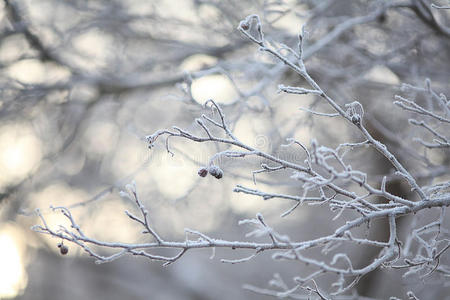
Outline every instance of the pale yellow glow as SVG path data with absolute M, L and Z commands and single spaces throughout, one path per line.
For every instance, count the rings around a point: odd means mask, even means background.
M 377 65 L 379 66 L 374 66 L 364 77 L 365 79 L 381 83 L 389 84 L 394 85 L 399 85 L 400 81 L 398 77 L 391 70 L 384 66 L 381 66 Z
M 25 288 L 27 280 L 19 246 L 12 236 L 5 230 L 0 233 L 0 298 L 12 298 L 16 296 Z
M 5 14 L 5 5 L 2 1 L 2 3 L 0 3 L 0 19 L 3 19 Z
M 133 242 L 142 237 L 141 231 L 136 229 L 142 228 L 135 222 L 130 220 L 130 218 L 125 215 L 124 211 L 127 210 L 140 217 L 141 215 L 134 205 L 126 205 L 122 199 L 114 198 L 116 199 L 109 199 L 101 204 L 101 209 L 92 210 L 88 217 L 83 220 L 83 229 L 86 234 L 102 240 L 113 240 L 127 242 Z
M 102 122 L 98 121 L 91 124 L 89 126 L 83 137 L 83 147 L 88 153 L 103 154 L 110 152 L 115 148 L 118 139 L 119 131 L 118 127 L 114 124 L 110 122 Z
M 0 60 L 3 61 L 9 62 L 13 62 L 20 59 L 20 57 L 24 55 L 26 52 L 28 47 L 26 42 L 25 39 L 19 36 L 15 36 L 13 35 L 3 40 L 0 46 Z
M 42 157 L 41 146 L 41 142 L 35 135 L 30 127 L 26 125 L 14 124 L 9 125 L 5 125 L 0 128 L 0 168 L 3 172 L 0 172 L 0 186 L 3 185 L 9 184 L 24 177 L 35 167 Z
M 87 194 L 82 190 L 70 187 L 66 183 L 62 182 L 56 182 L 30 195 L 30 203 L 32 203 L 37 207 L 48 207 L 50 204 L 54 206 L 66 206 L 86 200 L 89 198 L 89 194 Z
M 194 10 L 192 5 L 192 1 L 177 1 L 175 6 L 173 0 L 166 0 L 158 2 L 158 11 L 163 17 L 185 20 L 192 20 L 193 17 L 195 17 Z
M 169 154 L 162 154 L 158 158 L 154 158 L 150 166 L 150 175 L 153 181 L 155 182 L 159 192 L 165 197 L 171 199 L 176 199 L 185 195 L 194 182 L 198 177 L 197 172 L 197 166 L 192 162 L 178 154 L 173 157 Z
M 273 24 L 276 27 L 280 29 L 284 32 L 289 33 L 293 35 L 297 35 L 301 33 L 302 27 L 306 22 L 307 18 L 298 15 L 292 12 L 285 15 L 278 20 Z
M 104 62 L 105 58 L 106 51 L 112 47 L 112 41 L 107 35 L 100 33 L 102 32 L 91 30 L 93 31 L 86 32 L 80 35 L 73 39 L 73 44 L 76 49 L 81 52 L 84 56 L 88 56 L 95 59 L 95 64 L 97 64 L 101 61 Z
M 194 99 L 201 104 L 205 103 L 209 99 L 214 99 L 217 103 L 227 104 L 232 102 L 237 99 L 238 95 L 231 81 L 226 76 L 222 75 L 210 75 L 194 80 L 192 87 L 192 94 Z
M 8 70 L 9 76 L 18 80 L 24 83 L 33 84 L 44 83 L 47 78 L 46 75 L 46 69 L 44 65 L 37 60 L 29 59 L 27 60 L 22 60 L 18 62 L 13 64 Z
M 256 118 L 250 114 L 245 115 L 240 118 L 236 123 L 234 133 L 242 142 L 263 151 L 270 151 L 273 145 L 269 135 L 270 133 L 271 123 L 261 114 Z
M 180 67 L 180 69 L 185 71 L 192 72 L 209 67 L 217 63 L 217 58 L 216 58 L 212 56 L 201 54 L 196 54 L 191 56 L 190 56 L 184 60 Z
M 70 72 L 63 67 L 57 66 L 53 64 L 44 64 L 37 60 L 33 59 L 24 59 L 11 65 L 8 69 L 8 75 L 12 78 L 17 80 L 23 83 L 30 84 L 50 84 L 66 79 L 70 76 Z
M 91 196 L 82 190 L 73 188 L 62 182 L 56 182 L 34 193 L 32 193 L 27 200 L 28 203 L 32 203 L 34 207 L 38 207 L 42 209 L 47 225 L 52 228 L 57 229 L 60 224 L 70 229 L 70 222 L 59 211 L 54 212 L 48 207 L 51 205 L 55 207 L 60 206 L 68 206 L 88 200 Z M 60 250 L 56 247 L 57 241 L 53 238 L 46 235 L 41 236 L 55 252 Z M 72 210 L 72 214 L 77 221 L 81 221 L 80 216 L 86 215 L 82 208 Z M 74 251 L 69 251 L 69 255 L 74 254 Z M 37 225 L 41 221 L 36 219 Z

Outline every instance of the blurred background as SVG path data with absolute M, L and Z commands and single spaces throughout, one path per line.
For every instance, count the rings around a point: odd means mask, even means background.
M 310 269 L 304 265 L 272 261 L 268 252 L 244 264 L 231 265 L 219 263 L 221 258 L 238 258 L 250 255 L 244 251 L 218 250 L 213 260 L 209 250 L 190 251 L 184 258 L 167 268 L 142 258 L 126 257 L 108 264 L 96 265 L 93 259 L 70 244 L 68 256 L 61 256 L 57 245 L 60 241 L 31 231 L 30 226 L 41 223 L 33 211 L 39 207 L 51 227 L 68 223 L 61 215 L 50 210 L 50 205 L 69 207 L 86 234 L 103 241 L 140 242 L 149 240 L 125 214 L 124 210 L 136 211 L 134 204 L 118 195 L 125 185 L 135 180 L 139 196 L 149 210 L 152 225 L 166 240 L 183 240 L 186 227 L 223 239 L 244 240 L 249 229 L 238 225 L 239 220 L 253 217 L 260 211 L 270 226 L 294 239 L 302 240 L 333 232 L 329 209 L 322 207 L 304 207 L 286 218 L 279 216 L 293 204 L 288 201 L 274 199 L 269 201 L 232 191 L 237 184 L 253 187 L 251 171 L 259 169 L 263 159 L 222 159 L 223 179 L 201 178 L 196 173 L 221 146 L 171 139 L 171 147 L 175 155 L 168 154 L 163 143 L 150 150 L 143 136 L 174 125 L 201 134 L 193 119 L 211 111 L 202 106 L 207 99 L 214 99 L 221 105 L 236 136 L 248 144 L 293 162 L 302 163 L 305 158 L 301 151 L 279 147 L 291 136 L 309 146 L 312 136 L 321 144 L 335 148 L 339 143 L 360 141 L 360 135 L 341 120 L 312 116 L 298 108 L 332 111 L 315 96 L 291 96 L 277 93 L 278 84 L 307 87 L 297 75 L 247 41 L 236 28 L 241 20 L 252 13 L 260 15 L 267 40 L 295 48 L 301 27 L 306 24 L 305 58 L 308 70 L 324 89 L 342 105 L 357 99 L 365 106 L 368 128 L 423 180 L 449 178 L 442 166 L 450 165 L 449 153 L 436 151 L 425 166 L 412 163 L 413 154 L 403 148 L 411 136 L 406 130 L 408 117 L 391 104 L 402 82 L 424 86 L 424 78 L 430 78 L 434 89 L 449 95 L 450 56 L 449 45 L 449 12 L 419 8 L 427 1 L 366 1 L 160 0 L 147 1 L 133 0 L 60 1 L 56 0 L 2 0 L 0 8 L 0 299 L 271 299 L 242 289 L 243 284 L 265 287 L 275 273 L 280 273 L 286 281 L 292 283 L 292 276 L 306 274 Z M 421 292 L 424 282 L 401 279 L 401 273 L 377 271 L 362 280 L 357 292 L 372 297 L 404 296 L 412 288 L 420 299 L 444 299 L 450 290 L 439 282 L 433 291 Z M 291 172 L 281 172 L 257 176 L 257 188 L 265 191 L 301 195 L 300 185 L 290 177 Z M 391 170 L 387 162 L 369 149 L 353 151 L 354 168 L 367 172 L 376 180 Z M 357 266 L 378 255 L 372 251 L 352 251 Z M 409 191 L 394 179 L 389 189 L 408 198 Z M 383 240 L 385 224 L 381 222 L 372 228 L 372 233 Z

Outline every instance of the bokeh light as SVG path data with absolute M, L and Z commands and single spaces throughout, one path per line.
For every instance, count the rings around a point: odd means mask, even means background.
M 26 287 L 27 281 L 27 275 L 25 271 L 23 252 L 23 243 L 18 239 L 17 232 L 13 227 L 5 223 L 0 233 L 0 299 L 12 298 L 18 295 Z
M 31 170 L 37 166 L 42 156 L 41 143 L 38 137 L 34 133 L 31 127 L 25 124 L 9 124 L 0 127 L 0 168 L 3 172 L 0 172 L 0 186 L 6 186 L 24 178 Z
M 230 79 L 223 75 L 210 75 L 208 76 L 202 77 L 193 81 L 192 86 L 192 94 L 195 100 L 201 104 L 205 103 L 208 99 L 214 99 L 217 103 L 226 104 L 232 103 L 239 96 L 235 89 Z

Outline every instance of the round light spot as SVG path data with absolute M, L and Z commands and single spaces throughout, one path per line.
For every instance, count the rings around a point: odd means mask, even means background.
M 220 75 L 210 75 L 194 80 L 192 84 L 192 94 L 194 99 L 198 102 L 204 104 L 207 100 L 212 99 L 218 103 L 227 104 L 231 103 L 237 99 L 238 95 L 231 81 L 226 76 Z
M 26 286 L 27 282 L 27 278 L 21 255 L 21 251 L 16 241 L 7 231 L 0 232 L 0 266 L 1 264 L 0 273 L 0 298 L 13 298 L 19 294 Z
M 5 185 L 10 184 L 25 177 L 38 163 L 41 159 L 42 155 L 41 148 L 41 143 L 29 126 L 18 124 L 4 125 L 0 129 L 0 168 L 2 171 L 0 174 L 0 185 Z

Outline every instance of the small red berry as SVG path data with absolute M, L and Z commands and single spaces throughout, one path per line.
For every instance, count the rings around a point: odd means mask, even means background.
M 204 167 L 200 168 L 198 171 L 198 175 L 201 177 L 206 177 L 208 173 L 208 170 Z
M 210 168 L 209 166 L 209 171 L 210 175 L 214 176 L 215 178 L 220 179 L 223 177 L 223 172 L 219 167 L 215 166 L 211 166 Z

